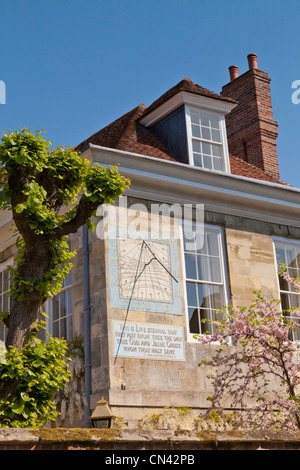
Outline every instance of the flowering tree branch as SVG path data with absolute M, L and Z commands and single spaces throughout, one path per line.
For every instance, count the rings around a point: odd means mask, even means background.
M 268 301 L 257 291 L 255 300 L 249 309 L 232 307 L 227 309 L 223 320 L 213 322 L 215 326 L 215 334 L 199 336 L 198 340 L 203 344 L 210 344 L 212 349 L 216 350 L 211 359 L 201 361 L 200 366 L 208 366 L 212 371 L 210 376 L 213 386 L 213 394 L 209 399 L 211 404 L 207 411 L 207 415 L 213 410 L 217 410 L 219 414 L 224 414 L 226 409 L 231 411 L 232 423 L 235 427 L 241 427 L 255 429 L 277 429 L 300 430 L 300 399 L 298 387 L 300 383 L 299 343 L 293 342 L 291 338 L 291 333 L 300 326 L 282 312 L 278 301 Z M 296 289 L 300 291 L 300 282 L 289 277 L 287 273 L 283 272 L 284 279 Z

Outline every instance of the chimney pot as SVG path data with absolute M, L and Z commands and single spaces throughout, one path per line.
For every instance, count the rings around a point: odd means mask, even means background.
M 233 65 L 229 67 L 230 78 L 230 82 L 231 81 L 238 77 L 239 74 L 238 67 L 239 66 Z
M 247 56 L 249 68 L 249 70 L 254 68 L 255 69 L 259 68 L 257 66 L 257 55 L 254 53 L 252 53 Z

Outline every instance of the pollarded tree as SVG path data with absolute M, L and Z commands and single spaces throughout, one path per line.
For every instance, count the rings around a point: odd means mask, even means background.
M 215 333 L 211 335 L 204 335 L 198 339 L 203 344 L 211 344 L 214 351 L 210 359 L 201 361 L 200 366 L 208 365 L 211 373 L 209 376 L 213 385 L 213 395 L 209 398 L 211 404 L 207 411 L 207 415 L 217 412 L 218 416 L 229 417 L 224 410 L 231 411 L 232 426 L 255 429 L 275 429 L 300 430 L 300 343 L 292 341 L 292 334 L 300 325 L 281 312 L 278 301 L 265 299 L 259 291 L 255 301 L 250 308 L 229 308 L 223 320 L 215 322 Z M 281 275 L 297 290 L 300 291 L 300 282 L 289 277 L 284 271 Z
M 73 233 L 90 219 L 100 204 L 109 204 L 114 202 L 116 196 L 120 196 L 129 184 L 128 180 L 119 174 L 116 167 L 106 169 L 96 164 L 92 164 L 81 156 L 73 149 L 60 146 L 52 151 L 51 144 L 42 137 L 40 130 L 33 134 L 25 128 L 19 131 L 4 134 L 0 144 L 0 157 L 2 190 L 0 198 L 0 207 L 11 211 L 18 235 L 17 244 L 18 252 L 12 272 L 11 293 L 13 299 L 11 311 L 2 313 L 2 318 L 8 330 L 6 345 L 7 349 L 12 346 L 19 349 L 26 345 L 32 331 L 36 327 L 45 301 L 60 290 L 63 279 L 69 271 L 71 266 L 70 260 L 73 254 L 69 251 L 66 239 L 69 233 Z

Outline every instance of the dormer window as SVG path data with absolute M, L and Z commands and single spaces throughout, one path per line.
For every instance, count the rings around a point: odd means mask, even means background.
M 225 117 L 237 104 L 234 100 L 216 94 L 195 84 L 190 79 L 184 79 L 145 110 L 139 121 L 143 125 L 152 131 L 168 149 L 178 162 L 188 164 L 200 168 L 213 171 L 230 172 L 226 130 Z
M 224 128 L 225 124 L 223 116 L 218 114 L 186 106 L 187 129 L 188 135 L 189 159 L 191 164 L 195 166 L 207 169 L 229 172 L 227 144 L 226 146 L 226 135 L 224 132 Z

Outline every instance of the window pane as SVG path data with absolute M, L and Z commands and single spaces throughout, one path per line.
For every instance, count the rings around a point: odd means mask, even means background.
M 72 315 L 68 315 L 68 317 L 66 317 L 67 327 L 66 339 L 68 340 L 72 338 Z
M 53 324 L 53 336 L 56 337 L 60 337 L 59 326 L 59 322 L 57 321 L 56 320 Z
M 203 142 L 202 145 L 202 150 L 203 154 L 210 155 L 211 155 L 211 144 L 210 144 Z
M 291 278 L 295 278 L 299 277 L 299 270 L 295 268 L 292 268 L 288 267 L 287 271 L 289 275 Z
M 58 320 L 59 318 L 59 294 L 53 298 L 53 321 Z
M 216 129 L 219 129 L 219 119 L 216 117 L 212 116 L 210 117 L 210 121 L 211 127 L 212 127 Z
M 219 256 L 218 239 L 218 235 L 216 231 L 209 231 L 207 230 L 205 234 L 206 252 L 212 256 Z
M 68 314 L 69 316 L 72 312 L 72 289 L 69 289 L 67 293 L 68 297 Z
M 195 152 L 196 152 L 200 153 L 201 151 L 201 146 L 200 142 L 193 140 L 192 145 L 194 153 Z
M 295 251 L 292 247 L 287 247 L 286 250 L 286 262 L 288 266 L 292 267 L 296 267 L 296 262 L 295 260 L 296 256 Z
M 212 161 L 211 157 L 204 155 L 203 158 L 203 164 L 204 168 L 208 169 L 212 169 Z
M 213 165 L 215 170 L 221 171 L 223 168 L 222 162 L 221 158 L 214 158 L 213 161 Z
M 210 299 L 211 307 L 217 310 L 221 310 L 224 304 L 223 299 L 221 286 L 210 286 Z
M 193 154 L 194 164 L 196 166 L 201 167 L 203 166 L 202 161 L 201 155 L 197 154 Z
M 193 137 L 197 137 L 199 138 L 201 137 L 200 132 L 200 126 L 194 125 L 192 125 L 192 135 Z
M 201 255 L 197 257 L 198 271 L 198 279 L 204 281 L 209 281 L 211 280 L 209 274 L 209 260 L 208 256 L 202 255 Z
M 66 319 L 66 318 L 65 316 L 64 318 L 60 320 L 60 338 L 62 338 L 66 339 L 67 337 Z
M 211 133 L 209 128 L 205 127 L 201 127 L 202 137 L 202 138 L 207 140 L 211 140 Z
M 200 332 L 199 318 L 198 309 L 190 308 L 189 308 L 189 323 L 190 333 L 195 334 L 201 333 Z
M 2 295 L 3 301 L 3 303 L 2 308 L 4 312 L 10 311 L 9 310 L 8 295 L 7 293 L 6 293 Z
M 191 110 L 190 114 L 191 118 L 191 122 L 194 123 L 199 124 L 199 117 L 200 119 L 199 113 L 192 110 Z
M 292 333 L 293 337 L 293 341 L 298 341 L 299 343 L 300 339 L 300 328 L 298 328 L 300 327 L 296 328 L 294 332 Z M 294 320 L 295 322 L 295 323 L 299 324 L 300 321 L 299 318 Z
M 293 294 L 291 294 L 293 293 L 289 294 L 290 306 L 290 308 L 298 308 L 300 305 L 300 297 L 297 293 Z M 291 314 L 292 316 L 292 311 Z
M 196 283 L 187 282 L 187 295 L 188 305 L 191 306 L 197 307 L 197 296 L 196 287 Z
M 201 125 L 204 126 L 209 127 L 210 125 L 209 116 L 204 114 L 201 114 Z
M 214 282 L 221 282 L 221 273 L 220 262 L 218 258 L 210 257 L 209 260 L 209 279 L 207 280 Z
M 65 316 L 67 312 L 66 305 L 66 297 L 65 292 L 64 292 L 60 294 L 60 317 L 61 317 Z
M 199 307 L 208 308 L 210 308 L 210 306 L 209 287 L 211 287 L 206 284 L 198 284 L 198 293 L 199 303 Z
M 279 276 L 279 282 L 280 290 L 283 291 L 289 291 L 291 286 L 290 285 L 282 276 Z
M 64 281 L 64 287 L 66 287 L 70 286 L 72 282 L 72 279 L 71 270 L 65 278 Z
M 217 157 L 221 157 L 221 147 L 217 145 L 211 144 L 212 152 L 213 155 Z
M 9 286 L 9 274 L 7 269 L 6 268 L 3 272 L 3 290 L 4 292 L 8 290 Z
M 211 324 L 212 316 L 212 311 L 207 309 L 201 309 L 200 311 L 200 315 L 201 327 L 202 333 L 204 333 L 208 332 L 208 334 L 213 334 L 214 330 L 214 326 Z
M 186 277 L 190 279 L 197 279 L 196 264 L 196 255 L 187 253 L 185 255 L 186 273 Z
M 280 244 L 279 247 L 277 244 L 276 249 L 276 254 L 277 264 L 285 264 L 286 262 L 285 257 L 285 253 L 284 246 L 283 248 Z
M 221 142 L 221 140 L 220 131 L 213 129 L 212 130 L 212 140 L 216 142 Z
M 185 251 L 195 251 L 196 247 L 195 243 L 196 235 L 192 230 L 187 230 L 189 229 L 184 228 L 183 232 L 184 248 Z

